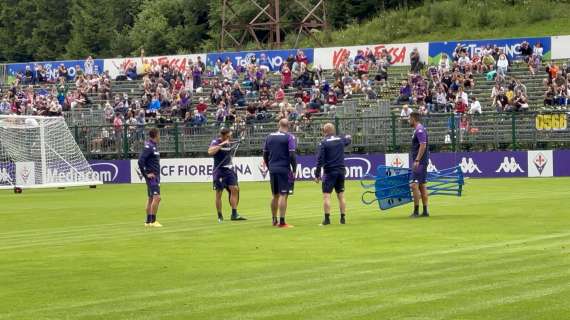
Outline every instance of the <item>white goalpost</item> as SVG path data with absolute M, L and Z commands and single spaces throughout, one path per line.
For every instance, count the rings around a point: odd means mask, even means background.
M 7 115 L 9 116 L 0 116 L 0 189 L 13 189 L 18 190 L 36 188 L 49 188 L 83 186 L 95 186 L 102 183 L 94 173 L 74 139 L 63 117 L 21 116 Z

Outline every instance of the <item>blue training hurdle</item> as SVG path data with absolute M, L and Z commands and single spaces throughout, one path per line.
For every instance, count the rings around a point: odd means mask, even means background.
M 361 186 L 365 189 L 372 189 L 375 191 L 367 190 L 362 194 L 361 200 L 364 204 L 369 205 L 377 201 L 381 210 L 385 210 L 409 203 L 413 201 L 412 193 L 409 185 L 412 169 L 386 166 L 378 166 L 376 176 L 370 175 L 365 176 L 361 181 Z M 430 196 L 434 195 L 461 196 L 463 190 L 464 180 L 463 173 L 460 167 L 455 167 L 449 168 L 434 172 L 429 172 L 427 178 L 427 186 Z M 367 181 L 375 181 L 372 183 L 367 183 Z M 373 194 L 373 198 L 369 197 Z

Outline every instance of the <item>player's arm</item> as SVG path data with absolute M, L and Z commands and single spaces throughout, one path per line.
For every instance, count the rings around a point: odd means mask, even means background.
M 217 141 L 213 141 L 210 145 L 208 149 L 208 155 L 211 156 L 217 154 L 224 145 L 228 144 L 228 140 L 225 141 L 218 144 Z
M 138 166 L 141 173 L 145 178 L 151 178 L 153 177 L 149 177 L 146 171 L 146 162 L 147 160 L 150 156 L 153 151 L 151 147 L 149 145 L 145 145 L 145 146 L 138 160 Z
M 325 155 L 324 148 L 324 144 L 325 143 L 321 142 L 318 147 L 317 156 L 317 164 L 315 172 L 315 182 L 319 183 L 321 176 L 321 170 L 324 164 L 324 153 Z
M 296 171 L 297 166 L 296 153 L 296 138 L 290 134 L 288 143 L 289 155 L 291 170 L 294 174 Z
M 416 136 L 418 140 L 419 144 L 419 148 L 418 153 L 415 160 L 414 158 L 414 161 L 413 168 L 417 168 L 421 159 L 422 159 L 426 151 L 427 145 L 427 136 L 425 130 L 419 130 L 416 132 Z
M 267 168 L 269 164 L 269 152 L 267 146 L 267 138 L 263 146 L 263 151 L 262 156 L 263 154 L 263 160 Z

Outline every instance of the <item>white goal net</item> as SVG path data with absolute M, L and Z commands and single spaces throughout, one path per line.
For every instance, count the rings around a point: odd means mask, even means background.
M 85 186 L 101 184 L 76 143 L 63 117 L 15 116 L 0 116 L 0 188 L 39 188 Z

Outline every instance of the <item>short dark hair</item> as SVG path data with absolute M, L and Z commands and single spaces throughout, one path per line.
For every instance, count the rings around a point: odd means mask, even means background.
M 224 136 L 230 133 L 231 132 L 229 128 L 222 128 L 220 131 L 220 135 L 223 136 Z
M 159 134 L 159 130 L 157 128 L 153 128 L 149 130 L 149 136 L 151 139 L 155 139 Z
M 420 122 L 421 120 L 421 116 L 419 112 L 415 111 L 410 114 L 410 118 L 415 120 L 416 122 Z

